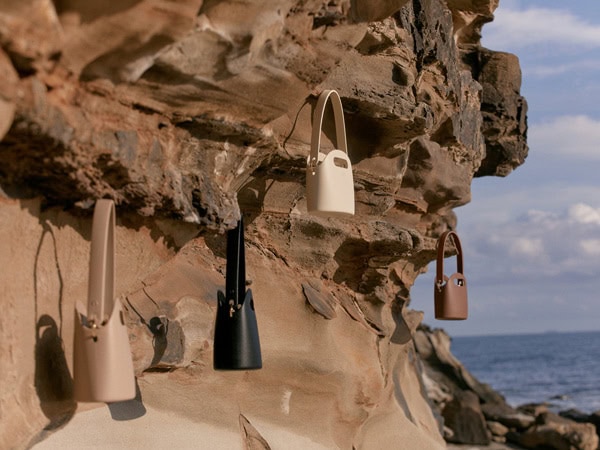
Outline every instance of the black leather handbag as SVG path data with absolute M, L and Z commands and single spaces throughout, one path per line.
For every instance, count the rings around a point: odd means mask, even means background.
M 214 369 L 219 370 L 247 370 L 263 368 L 256 315 L 252 293 L 250 289 L 246 290 L 244 238 L 243 223 L 241 219 L 235 229 L 228 231 L 227 244 L 227 255 L 226 286 L 225 293 L 218 291 L 217 297 L 218 303 L 215 327 L 213 361 Z

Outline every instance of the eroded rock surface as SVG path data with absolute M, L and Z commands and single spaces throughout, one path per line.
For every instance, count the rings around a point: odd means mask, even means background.
M 550 412 L 545 404 L 531 404 L 521 405 L 516 409 L 507 404 L 504 398 L 485 384 L 478 381 L 450 352 L 450 337 L 441 329 L 432 330 L 426 326 L 420 326 L 414 336 L 415 346 L 424 366 L 423 376 L 425 388 L 432 403 L 432 407 L 441 423 L 443 418 L 444 434 L 447 441 L 460 444 L 477 444 L 488 445 L 492 442 L 507 443 L 510 448 L 537 449 L 543 448 L 554 449 L 566 449 L 593 450 L 597 448 L 599 438 L 596 432 L 595 421 L 597 414 L 585 414 L 576 410 L 565 411 L 559 415 Z
M 423 314 L 408 309 L 411 285 L 433 257 L 436 237 L 457 224 L 452 208 L 468 203 L 473 176 L 507 174 L 526 158 L 526 103 L 519 94 L 520 74 L 516 58 L 479 47 L 480 27 L 491 18 L 498 1 L 385 0 L 313 1 L 272 0 L 264 2 L 134 0 L 111 4 L 92 0 L 0 2 L 0 148 L 2 298 L 0 353 L 0 447 L 27 447 L 40 440 L 67 437 L 75 412 L 70 374 L 74 303 L 86 299 L 91 213 L 95 198 L 114 198 L 118 213 L 118 292 L 126 308 L 140 396 L 150 415 L 163 410 L 185 417 L 208 430 L 219 427 L 246 440 L 246 446 L 281 448 L 291 442 L 313 442 L 316 448 L 396 448 L 397 443 L 420 449 L 444 447 L 441 430 L 427 399 L 424 376 L 412 339 Z M 212 339 L 216 291 L 224 285 L 225 231 L 244 214 L 247 225 L 247 271 L 256 301 L 264 363 L 262 371 L 230 374 L 212 371 Z M 311 132 L 311 114 L 320 90 L 333 87 L 342 95 L 356 192 L 356 215 L 345 219 L 311 217 L 306 214 L 305 171 Z M 332 147 L 333 124 L 329 111 L 324 121 L 324 147 Z

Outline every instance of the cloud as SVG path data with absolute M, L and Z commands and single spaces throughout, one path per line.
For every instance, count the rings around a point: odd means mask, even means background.
M 538 152 L 565 156 L 571 158 L 582 158 L 596 161 L 600 160 L 600 121 L 584 115 L 559 116 L 550 121 L 530 125 L 528 140 L 531 150 Z
M 572 206 L 569 210 L 569 216 L 572 222 L 580 224 L 589 224 L 596 225 L 600 227 L 600 208 L 594 208 L 585 204 L 579 203 Z
M 600 256 L 600 239 L 583 239 L 580 243 L 581 248 L 583 252 L 589 255 L 596 256 Z
M 600 207 L 582 203 L 576 203 L 558 212 L 531 209 L 517 220 L 509 220 L 492 224 L 482 223 L 465 230 L 463 241 L 465 252 L 465 267 L 469 267 L 473 276 L 483 283 L 501 284 L 510 279 L 511 283 L 541 283 L 562 281 L 587 280 L 600 277 Z
M 509 248 L 509 255 L 516 257 L 536 258 L 544 254 L 544 250 L 542 240 L 538 238 L 526 238 L 520 237 L 515 239 L 510 243 Z
M 543 65 L 523 66 L 522 68 L 524 76 L 531 77 L 545 78 L 548 77 L 554 77 L 567 74 L 578 73 L 585 71 L 600 71 L 600 62 L 596 59 L 586 59 L 577 61 L 562 63 L 558 63 L 547 65 Z
M 566 10 L 543 8 L 531 8 L 524 10 L 507 9 L 501 7 L 496 10 L 494 21 L 483 29 L 484 44 L 491 48 L 501 48 L 520 49 L 539 45 L 568 46 L 573 45 L 591 48 L 600 48 L 600 25 L 592 24 Z

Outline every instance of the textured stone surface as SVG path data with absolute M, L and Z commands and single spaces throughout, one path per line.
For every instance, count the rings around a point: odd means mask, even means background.
M 598 449 L 599 439 L 596 433 L 594 425 L 590 423 L 578 423 L 551 413 L 542 413 L 537 419 L 535 425 L 519 436 L 517 442 L 526 448 L 546 448 L 560 450 L 593 450 Z
M 455 395 L 451 401 L 446 404 L 442 412 L 445 426 L 449 427 L 453 432 L 451 440 L 458 443 L 488 445 L 491 441 L 488 432 L 485 420 L 480 407 L 479 399 L 476 394 L 470 391 L 460 391 Z
M 488 430 L 492 433 L 499 428 L 492 424 L 521 431 L 534 424 L 535 417 L 518 411 L 508 405 L 503 397 L 488 386 L 478 381 L 453 355 L 450 348 L 451 338 L 441 329 L 432 330 L 425 326 L 420 326 L 414 336 L 415 347 L 424 364 L 424 372 L 425 386 L 433 408 L 437 415 L 444 418 L 444 425 L 447 430 L 447 441 L 456 443 L 489 445 L 490 441 Z
M 527 404 L 515 409 L 508 405 L 502 396 L 472 376 L 452 354 L 450 350 L 450 337 L 441 329 L 432 330 L 425 326 L 420 326 L 414 336 L 415 347 L 424 365 L 423 375 L 424 385 L 437 418 L 443 418 L 444 436 L 448 442 L 466 445 L 490 445 L 490 440 L 497 441 L 489 448 L 542 449 L 571 450 L 580 449 L 593 450 L 597 448 L 599 438 L 596 432 L 596 413 L 588 415 L 576 410 L 563 411 L 560 416 L 549 412 L 547 404 Z M 447 448 L 462 448 L 452 445 Z
M 89 0 L 0 2 L 0 138 L 0 220 L 1 302 L 7 313 L 0 318 L 0 447 L 24 448 L 48 437 L 64 443 L 81 423 L 109 428 L 104 409 L 74 404 L 71 394 L 73 304 L 86 298 L 91 211 L 95 198 L 114 198 L 118 210 L 117 291 L 125 304 L 140 395 L 137 403 L 110 411 L 115 422 L 123 415 L 136 434 L 147 424 L 133 420 L 146 414 L 155 424 L 169 412 L 201 425 L 208 435 L 219 427 L 225 448 L 233 436 L 250 448 L 311 442 L 318 448 L 392 448 L 399 442 L 421 449 L 444 447 L 440 426 L 425 391 L 445 402 L 452 396 L 419 360 L 412 337 L 425 361 L 429 342 L 434 364 L 450 367 L 456 382 L 490 403 L 495 395 L 462 370 L 439 335 L 414 335 L 423 314 L 408 309 L 411 285 L 435 255 L 435 241 L 440 232 L 457 226 L 453 208 L 469 202 L 472 177 L 487 174 L 505 175 L 525 159 L 525 101 L 519 96 L 520 74 L 516 58 L 479 47 L 479 32 L 497 5 L 497 1 L 386 0 L 316 1 L 270 0 L 265 2 L 134 0 L 112 3 Z M 264 363 L 262 371 L 230 374 L 212 371 L 212 340 L 216 290 L 224 285 L 225 230 L 232 227 L 243 213 L 247 227 L 247 269 L 256 301 Z M 313 217 L 306 215 L 305 168 L 311 133 L 311 116 L 319 91 L 336 88 L 342 97 L 355 184 L 357 215 L 346 219 Z M 326 111 L 323 148 L 331 148 L 333 135 L 331 112 Z

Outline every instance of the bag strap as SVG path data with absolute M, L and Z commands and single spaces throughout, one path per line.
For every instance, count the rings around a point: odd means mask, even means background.
M 91 247 L 89 275 L 88 292 L 87 321 L 93 326 L 100 326 L 111 316 L 114 305 L 115 289 L 114 285 L 115 273 L 114 257 L 115 253 L 115 209 L 113 200 L 101 199 L 96 202 L 93 219 Z
M 318 99 L 313 118 L 311 145 L 311 151 L 308 166 L 313 167 L 318 164 L 318 155 L 320 150 L 320 146 L 322 127 L 325 109 L 327 102 L 330 97 L 333 109 L 336 132 L 336 146 L 347 154 L 348 153 L 346 137 L 344 115 L 341 100 L 339 94 L 334 90 L 323 90 Z
M 456 232 L 452 231 L 445 231 L 440 237 L 438 241 L 437 252 L 436 281 L 439 284 L 443 284 L 444 280 L 444 272 L 443 267 L 445 244 L 448 236 L 451 236 L 457 251 L 457 272 L 463 275 L 463 254 L 460 240 Z
M 231 303 L 233 301 L 231 305 L 230 316 L 239 309 L 244 300 L 246 293 L 246 272 L 243 214 L 235 228 L 227 232 L 227 246 L 226 253 L 227 257 L 226 266 L 226 293 L 227 301 Z

